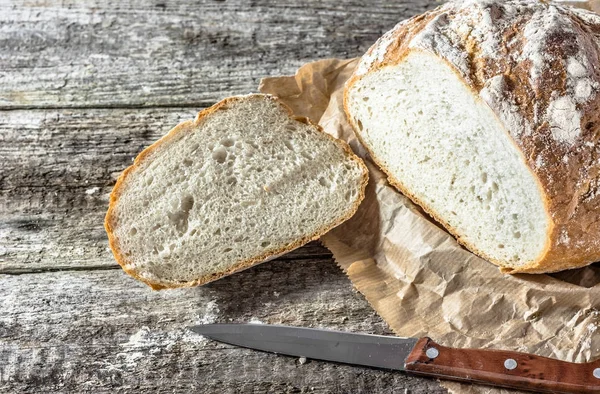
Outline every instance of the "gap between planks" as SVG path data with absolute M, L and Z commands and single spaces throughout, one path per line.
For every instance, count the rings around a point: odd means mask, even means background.
M 35 105 L 16 106 L 6 107 L 0 106 L 0 112 L 23 111 L 32 110 L 30 111 L 41 110 L 108 110 L 131 109 L 162 109 L 167 108 L 172 109 L 183 108 L 181 109 L 194 108 L 207 108 L 221 101 L 221 99 L 216 100 L 180 103 L 171 103 L 159 104 L 155 103 L 146 105 L 144 104 L 129 104 L 99 105 L 75 105 L 71 106 Z
M 93 271 L 101 271 L 118 270 L 122 267 L 116 264 L 114 265 L 95 265 L 78 267 L 70 266 L 43 267 L 37 268 L 9 268 L 5 270 L 0 268 L 0 275 L 6 275 L 15 276 L 37 274 L 42 274 L 58 272 L 70 272 Z M 286 262 L 296 261 L 307 262 L 329 262 L 334 260 L 330 253 L 325 252 L 321 254 L 293 255 L 287 256 L 285 255 L 271 261 L 277 262 L 277 261 Z M 267 263 L 271 263 L 268 262 L 257 264 L 258 265 Z

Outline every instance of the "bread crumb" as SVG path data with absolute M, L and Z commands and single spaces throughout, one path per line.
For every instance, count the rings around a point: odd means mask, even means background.
M 303 365 L 307 363 L 307 358 L 305 357 L 300 357 L 298 361 L 301 365 Z

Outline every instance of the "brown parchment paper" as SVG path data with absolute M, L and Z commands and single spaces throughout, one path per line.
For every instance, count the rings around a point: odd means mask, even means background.
M 415 337 L 426 335 L 447 346 L 489 348 L 523 351 L 575 362 L 590 361 L 600 357 L 600 267 L 594 266 L 555 275 L 525 275 L 509 276 L 501 274 L 497 267 L 467 251 L 409 200 L 389 185 L 385 177 L 367 157 L 346 119 L 342 104 L 344 84 L 357 64 L 357 60 L 329 59 L 306 64 L 293 76 L 266 78 L 261 81 L 260 91 L 278 96 L 300 116 L 305 116 L 320 124 L 326 132 L 349 142 L 354 150 L 366 160 L 371 174 L 366 196 L 355 216 L 323 237 L 322 241 L 354 284 L 397 335 Z M 452 393 L 508 393 L 513 391 L 442 382 Z

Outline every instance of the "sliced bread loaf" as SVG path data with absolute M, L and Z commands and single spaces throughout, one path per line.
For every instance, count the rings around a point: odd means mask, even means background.
M 273 96 L 257 95 L 229 98 L 201 112 L 195 120 L 181 123 L 160 140 L 142 152 L 118 180 L 111 196 L 105 226 L 114 255 L 125 271 L 156 289 L 193 286 L 206 283 L 282 254 L 318 238 L 353 215 L 363 197 L 368 175 L 365 165 L 350 149 L 347 144 L 328 135 L 306 119 L 294 117 L 289 109 Z
M 600 105 L 600 15 L 536 0 L 456 0 L 400 24 L 381 38 L 362 59 L 345 92 L 345 109 L 360 139 L 394 185 L 436 218 L 469 249 L 499 265 L 507 272 L 549 272 L 578 267 L 600 260 L 600 123 L 597 118 Z

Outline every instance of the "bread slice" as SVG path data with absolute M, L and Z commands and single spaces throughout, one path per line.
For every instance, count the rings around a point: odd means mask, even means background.
M 316 239 L 354 214 L 364 196 L 368 173 L 364 163 L 354 155 L 347 144 L 330 136 L 306 119 L 294 117 L 288 107 L 272 96 L 256 94 L 229 98 L 201 112 L 195 120 L 181 123 L 160 140 L 143 151 L 119 179 L 111 195 L 105 226 L 115 258 L 126 272 L 156 289 L 185 287 L 203 284 L 285 253 Z
M 544 273 L 583 266 L 600 260 L 600 180 L 599 141 L 600 74 L 596 71 L 600 65 L 600 17 L 590 12 L 539 1 L 523 0 L 458 0 L 399 24 L 381 38 L 362 59 L 345 92 L 345 109 L 359 137 L 374 159 L 388 175 L 390 182 L 438 220 L 470 250 L 499 265 L 506 272 Z

